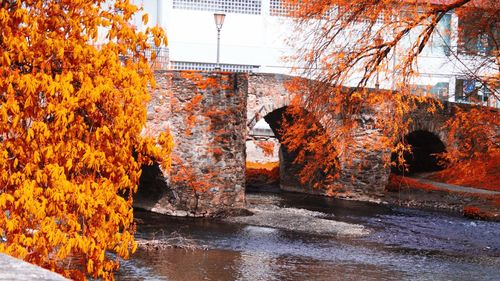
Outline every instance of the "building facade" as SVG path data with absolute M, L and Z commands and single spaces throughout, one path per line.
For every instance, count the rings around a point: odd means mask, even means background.
M 227 15 L 221 31 L 220 48 L 220 61 L 222 70 L 238 72 L 252 72 L 275 73 L 297 75 L 292 69 L 293 64 L 286 59 L 294 54 L 293 42 L 287 42 L 294 32 L 293 24 L 280 0 L 135 0 L 136 5 L 143 7 L 149 15 L 149 25 L 159 25 L 166 30 L 169 41 L 168 52 L 169 60 L 167 68 L 177 70 L 212 70 L 216 66 L 217 34 L 213 13 L 219 11 L 223 12 Z M 488 89 L 468 77 L 468 72 L 478 63 L 483 64 L 490 59 L 493 63 L 489 66 L 483 67 L 480 76 L 499 72 L 493 58 L 492 44 L 488 38 L 467 38 L 467 29 L 462 26 L 468 22 L 460 19 L 455 13 L 449 13 L 442 19 L 431 41 L 419 57 L 418 64 L 419 76 L 412 82 L 417 89 L 432 93 L 441 99 L 454 102 L 480 101 L 485 105 L 499 107 L 500 103 Z M 394 89 L 395 85 L 389 70 L 380 81 L 380 88 Z M 403 56 L 405 41 L 398 48 Z M 143 28 L 139 18 L 136 23 L 139 28 Z M 412 39 L 411 34 L 406 40 L 407 45 Z M 496 30 L 495 35 L 500 37 L 500 31 Z

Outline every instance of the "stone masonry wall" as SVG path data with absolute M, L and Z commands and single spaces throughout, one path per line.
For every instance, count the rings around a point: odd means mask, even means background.
M 344 195 L 357 197 L 364 195 L 377 197 L 382 194 L 389 177 L 390 169 L 386 164 L 391 155 L 387 149 L 373 149 L 380 140 L 381 134 L 374 126 L 373 111 L 377 108 L 370 108 L 358 117 L 358 126 L 353 134 L 353 139 L 349 139 L 349 151 L 340 152 L 344 157 L 341 161 L 340 176 L 336 183 L 343 187 L 339 195 Z M 248 83 L 247 124 L 249 128 L 261 118 L 279 109 L 289 105 L 291 97 L 284 84 L 293 77 L 273 74 L 250 74 Z M 417 130 L 427 131 L 435 134 L 447 147 L 446 139 L 447 131 L 444 127 L 445 122 L 454 114 L 454 104 L 443 103 L 444 107 L 433 114 L 429 113 L 423 105 L 407 116 L 414 121 L 409 129 L 410 133 Z M 280 154 L 280 188 L 290 191 L 323 194 L 325 190 L 313 189 L 309 186 L 300 186 L 295 175 L 298 170 L 298 165 L 293 164 L 293 155 L 283 150 Z M 336 128 L 328 127 L 326 132 L 334 132 Z M 310 118 L 315 118 L 313 111 Z M 468 107 L 463 105 L 457 105 L 463 108 Z
M 370 115 L 363 115 L 359 121 L 360 125 L 355 133 L 355 136 L 350 145 L 351 151 L 351 155 L 345 158 L 349 160 L 349 164 L 345 161 L 341 163 L 340 177 L 335 183 L 343 186 L 343 190 L 342 194 L 356 195 L 356 193 L 367 195 L 379 195 L 383 190 L 387 181 L 389 173 L 389 169 L 384 167 L 384 157 L 390 157 L 389 152 L 375 151 L 368 150 L 369 144 L 377 141 L 379 132 L 371 128 L 370 119 Z M 250 74 L 248 83 L 247 124 L 250 129 L 259 118 L 263 118 L 271 112 L 289 105 L 291 96 L 284 84 L 294 78 L 289 76 L 270 74 Z M 314 189 L 310 186 L 300 186 L 296 177 L 300 165 L 295 165 L 290 157 L 293 153 L 289 153 L 283 149 L 280 153 L 280 185 L 282 189 L 297 192 L 303 192 L 317 194 L 324 194 L 326 190 L 320 189 Z M 330 132 L 335 131 L 335 128 L 325 128 Z M 310 118 L 316 118 L 312 112 Z
M 434 134 L 448 147 L 447 138 L 448 131 L 445 124 L 451 117 L 455 115 L 456 107 L 458 107 L 464 110 L 468 110 L 470 106 L 465 104 L 461 104 L 445 102 L 442 102 L 443 107 L 438 109 L 433 113 L 428 112 L 425 106 L 420 107 L 412 112 L 409 117 L 412 118 L 413 121 L 409 129 L 410 133 L 414 131 L 420 130 L 427 131 Z
M 344 152 L 346 161 L 341 162 L 339 181 L 347 193 L 346 195 L 357 197 L 364 195 L 372 197 L 377 197 L 382 196 L 389 177 L 390 168 L 385 166 L 390 158 L 390 153 L 389 149 L 383 150 L 376 145 L 381 141 L 381 132 L 375 128 L 375 121 L 372 114 L 366 113 L 360 115 L 357 120 L 358 127 L 353 133 L 353 137 L 349 141 L 349 150 Z
M 174 139 L 173 163 L 171 171 L 162 171 L 158 165 L 143 168 L 140 187 L 135 202 L 135 206 L 160 213 L 185 216 L 204 216 L 215 215 L 226 210 L 243 208 L 245 204 L 245 141 L 251 141 L 247 134 L 259 119 L 272 115 L 276 119 L 290 102 L 291 97 L 284 84 L 293 77 L 274 74 L 247 74 L 169 71 L 156 73 L 158 87 L 154 90 L 148 109 L 148 120 L 143 134 L 155 136 L 160 132 L 170 129 Z M 377 196 L 382 193 L 387 182 L 390 169 L 384 165 L 391 152 L 372 149 L 381 136 L 379 131 L 375 129 L 372 108 L 367 110 L 358 117 L 358 124 L 353 139 L 349 140 L 349 151 L 341 151 L 342 157 L 339 182 L 342 187 L 345 195 L 356 197 L 365 196 Z M 444 123 L 454 112 L 446 103 L 444 108 L 433 115 L 424 110 L 417 110 L 409 115 L 415 121 L 409 131 L 424 130 L 436 134 L 446 145 Z M 299 186 L 294 176 L 297 170 L 292 158 L 281 148 L 280 157 L 281 188 L 292 191 L 321 194 L 325 192 L 306 186 Z M 334 132 L 336 128 L 326 127 L 326 132 Z M 311 112 L 311 118 L 316 117 Z M 275 121 L 274 127 L 279 126 Z
M 162 171 L 158 165 L 144 168 L 140 187 L 135 199 L 135 206 L 156 212 L 173 215 L 188 216 L 205 216 L 216 215 L 227 210 L 243 208 L 245 203 L 244 191 L 245 179 L 246 101 L 247 79 L 245 74 L 197 72 L 156 72 L 157 88 L 153 93 L 148 109 L 148 119 L 144 132 L 152 136 L 170 128 L 174 141 L 171 171 Z
M 343 141 L 348 143 L 348 150 L 339 152 L 343 157 L 340 159 L 339 178 L 330 183 L 335 187 L 333 191 L 336 196 L 343 197 L 363 198 L 368 197 L 372 198 L 381 196 L 387 183 L 389 175 L 390 169 L 384 166 L 390 155 L 390 151 L 383 151 L 374 149 L 381 136 L 380 132 L 374 128 L 372 119 L 370 115 L 364 114 L 358 121 L 358 126 L 350 139 Z M 295 153 L 291 153 L 282 148 L 280 155 L 280 185 L 283 190 L 323 195 L 332 194 L 330 190 L 321 188 L 313 188 L 312 185 L 300 185 L 296 175 L 300 170 L 301 166 L 293 163 Z M 336 128 L 328 128 L 327 132 L 332 132 Z
M 248 79 L 247 110 L 247 124 L 250 129 L 254 126 L 257 121 L 276 109 L 289 105 L 291 96 L 285 87 L 286 81 L 292 80 L 292 77 L 278 74 L 249 74 Z

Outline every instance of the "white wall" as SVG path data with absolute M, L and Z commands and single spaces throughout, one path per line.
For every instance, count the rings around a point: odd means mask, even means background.
M 260 15 L 255 15 L 236 13 L 226 13 L 225 21 L 221 30 L 220 53 L 220 62 L 230 64 L 257 65 L 261 67 L 259 71 L 276 70 L 270 72 L 284 72 L 281 67 L 286 66 L 281 59 L 284 55 L 293 53 L 283 42 L 286 36 L 284 31 L 291 30 L 291 25 L 284 25 L 280 23 L 284 18 L 271 17 L 268 12 Z M 159 13 L 157 7 L 161 7 L 159 23 L 166 30 L 169 41 L 170 61 L 181 61 L 215 63 L 216 59 L 217 32 L 212 11 L 202 11 L 173 9 L 173 0 L 155 0 L 151 1 L 143 0 L 145 9 L 150 15 L 150 19 L 155 19 Z M 263 5 L 262 12 L 270 10 Z

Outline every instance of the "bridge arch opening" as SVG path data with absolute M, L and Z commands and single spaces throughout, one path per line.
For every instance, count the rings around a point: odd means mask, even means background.
M 150 210 L 157 206 L 159 202 L 162 202 L 164 206 L 168 206 L 170 202 L 175 196 L 167 182 L 165 176 L 158 163 L 154 163 L 151 165 L 144 165 L 141 167 L 142 171 L 137 192 L 134 195 L 134 207 L 139 209 Z
M 445 145 L 436 134 L 423 130 L 416 130 L 405 136 L 403 141 L 411 146 L 411 152 L 403 154 L 407 168 L 406 172 L 397 161 L 397 157 L 393 152 L 392 160 L 396 162 L 396 166 L 392 167 L 392 173 L 400 175 L 411 175 L 419 173 L 432 172 L 442 170 L 443 168 L 437 155 L 446 151 Z
M 315 134 L 320 135 L 325 135 L 326 131 L 316 120 L 313 115 L 300 107 L 300 117 L 292 116 L 288 110 L 290 106 L 283 106 L 268 113 L 262 118 L 250 132 L 247 140 L 247 190 L 265 190 L 266 182 L 256 182 L 248 176 L 254 169 L 248 169 L 248 163 L 255 161 L 255 143 L 273 143 L 272 157 L 260 162 L 273 162 L 272 171 L 268 168 L 268 172 L 261 170 L 260 172 L 267 173 L 271 172 L 270 176 L 274 177 L 275 181 L 271 183 L 275 188 L 279 187 L 286 190 L 295 191 L 305 188 L 311 188 L 316 183 L 325 178 L 328 173 L 323 171 L 328 170 L 314 162 L 320 158 L 312 152 L 303 149 L 301 156 L 303 160 L 300 164 L 294 162 L 301 152 L 302 147 L 296 150 L 292 150 L 285 144 L 284 127 L 283 122 L 285 121 L 293 126 L 297 123 L 306 124 L 313 124 L 318 128 Z M 307 182 L 301 181 L 299 174 L 305 170 L 309 168 L 308 173 Z M 298 136 L 298 141 L 305 144 L 310 141 L 307 135 L 305 140 L 302 136 Z M 267 125 L 259 127 L 258 123 Z M 266 180 L 265 175 L 260 178 Z

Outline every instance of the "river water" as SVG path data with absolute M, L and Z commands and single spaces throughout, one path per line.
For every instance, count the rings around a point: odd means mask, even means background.
M 368 234 L 355 237 L 290 230 L 207 219 L 173 218 L 140 211 L 135 212 L 138 222 L 137 239 L 165 239 L 176 237 L 194 242 L 198 247 L 194 249 L 171 248 L 155 251 L 138 250 L 130 260 L 121 262 L 121 268 L 116 277 L 120 280 L 174 280 L 185 281 L 210 280 L 419 280 L 500 280 L 500 222 L 476 221 L 445 213 L 392 207 L 299 194 L 282 194 L 262 193 L 247 196 L 257 206 L 266 204 L 290 209 L 309 210 L 321 218 L 361 225 L 368 230 Z

